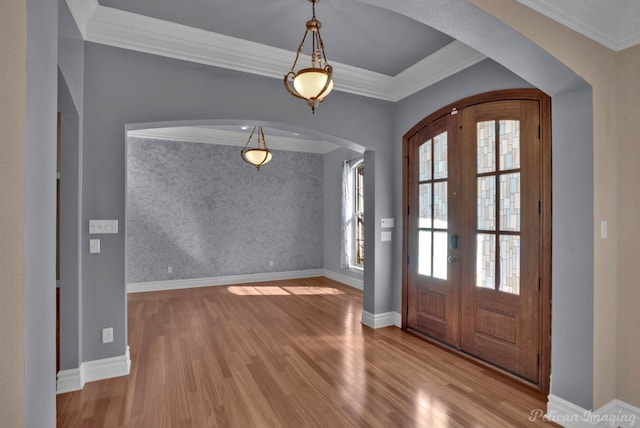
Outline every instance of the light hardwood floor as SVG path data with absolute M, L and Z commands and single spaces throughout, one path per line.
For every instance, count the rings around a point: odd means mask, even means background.
M 362 292 L 325 278 L 307 279 L 133 294 L 128 296 L 129 336 L 132 363 L 130 376 L 89 383 L 82 390 L 57 396 L 58 427 L 154 427 L 324 427 L 514 427 L 546 424 L 539 420 L 529 421 L 531 410 L 546 409 L 545 396 L 493 371 L 393 327 L 374 330 L 361 325 Z

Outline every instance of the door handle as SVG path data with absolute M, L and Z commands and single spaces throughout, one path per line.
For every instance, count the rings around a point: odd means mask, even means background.
M 457 258 L 454 256 L 448 256 L 447 261 L 448 259 L 448 263 L 453 263 L 457 261 Z
M 454 234 L 451 234 L 449 240 L 449 248 L 452 249 L 457 249 L 458 247 L 458 235 Z

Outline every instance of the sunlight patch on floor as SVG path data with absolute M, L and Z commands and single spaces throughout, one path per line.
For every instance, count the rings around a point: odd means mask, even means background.
M 258 286 L 228 286 L 227 288 L 230 293 L 237 295 L 254 295 L 272 296 L 281 295 L 332 295 L 345 294 L 344 291 L 330 287 L 312 287 L 304 286 L 298 287 Z

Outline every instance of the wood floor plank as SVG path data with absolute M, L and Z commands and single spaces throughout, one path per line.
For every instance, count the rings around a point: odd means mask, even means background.
M 361 324 L 362 292 L 326 278 L 305 279 L 132 294 L 128 296 L 128 325 L 132 364 L 130 376 L 89 383 L 81 391 L 57 395 L 57 420 L 59 428 L 182 427 L 319 427 L 522 427 L 548 424 L 540 420 L 528 421 L 533 409 L 546 409 L 545 397 L 533 389 L 394 327 L 373 330 Z

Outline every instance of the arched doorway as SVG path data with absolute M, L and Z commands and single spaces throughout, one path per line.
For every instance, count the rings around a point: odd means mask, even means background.
M 405 134 L 403 152 L 406 161 L 404 171 L 404 202 L 407 207 L 404 224 L 403 313 L 403 328 L 431 338 L 510 372 L 548 392 L 549 367 L 551 226 L 551 191 L 550 98 L 540 91 L 527 89 L 492 92 L 464 99 L 443 108 L 426 118 Z

